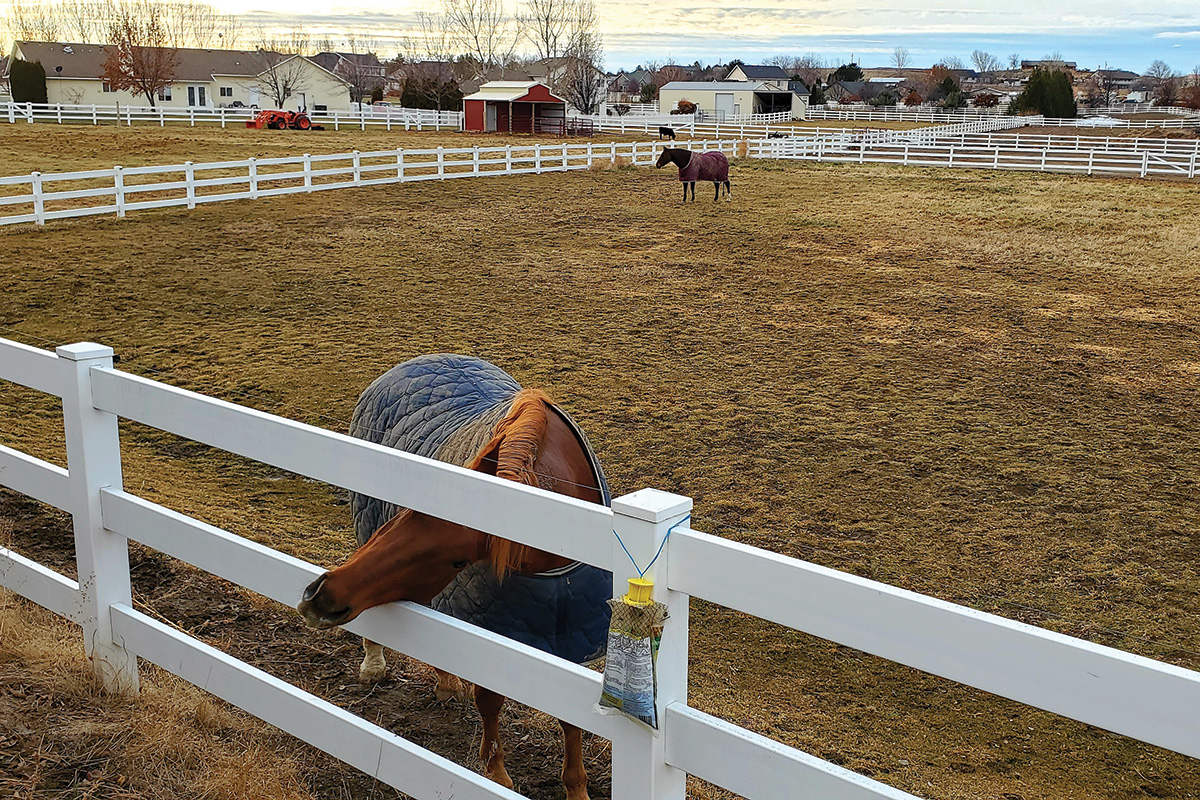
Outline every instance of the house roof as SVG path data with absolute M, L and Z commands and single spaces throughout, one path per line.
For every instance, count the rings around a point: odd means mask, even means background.
M 780 79 L 787 80 L 790 76 L 782 67 L 774 65 L 749 65 L 744 64 L 736 66 L 729 71 L 732 72 L 740 67 L 740 69 L 747 79 L 754 80 L 767 80 Z
M 267 51 L 258 51 L 181 48 L 177 50 L 179 58 L 174 80 L 179 83 L 190 81 L 207 82 L 215 76 L 242 77 L 256 77 L 278 61 L 292 58 Z M 48 78 L 73 78 L 96 79 L 102 75 L 108 49 L 104 45 L 69 43 L 32 42 L 19 41 L 15 45 L 26 61 L 40 61 Z M 319 68 L 325 69 L 310 59 L 305 59 Z M 338 75 L 333 78 L 345 82 Z
M 495 102 L 505 102 L 518 100 L 528 94 L 531 89 L 540 85 L 547 89 L 548 93 L 558 101 L 567 102 L 559 97 L 538 81 L 493 81 L 482 85 L 475 93 L 463 97 L 463 101 L 472 100 L 483 100 Z
M 665 84 L 661 89 L 679 91 L 694 91 L 699 90 L 719 92 L 741 91 L 789 92 L 793 90 L 788 89 L 785 83 L 782 87 L 777 83 L 769 81 L 678 81 Z

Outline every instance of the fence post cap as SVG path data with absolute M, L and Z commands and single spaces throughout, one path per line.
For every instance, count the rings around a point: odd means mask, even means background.
M 616 513 L 654 523 L 660 522 L 689 512 L 693 506 L 692 498 L 651 488 L 646 488 L 613 499 L 611 508 Z
M 80 342 L 56 347 L 56 354 L 61 358 L 73 361 L 78 361 L 102 358 L 110 358 L 114 355 L 114 351 L 111 347 L 92 342 Z

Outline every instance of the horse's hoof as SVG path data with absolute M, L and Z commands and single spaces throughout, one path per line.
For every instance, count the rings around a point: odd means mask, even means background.
M 460 679 L 454 676 L 450 676 L 445 682 L 439 681 L 435 687 L 435 697 L 440 702 L 444 702 L 452 699 L 462 702 L 466 701 L 468 693 L 466 687 Z
M 387 668 L 386 663 L 380 664 L 365 665 L 360 668 L 359 675 L 359 682 L 368 686 L 377 684 L 385 679 L 387 674 Z
M 497 769 L 485 771 L 485 777 L 511 790 L 514 788 L 514 784 L 507 772 L 502 765 Z

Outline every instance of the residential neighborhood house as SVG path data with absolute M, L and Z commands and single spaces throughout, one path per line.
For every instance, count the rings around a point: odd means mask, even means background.
M 659 108 L 664 112 L 678 107 L 679 101 L 684 100 L 695 103 L 699 112 L 706 116 L 712 116 L 719 120 L 753 114 L 766 114 L 789 112 L 791 119 L 804 119 L 807 112 L 809 93 L 800 83 L 790 87 L 787 80 L 779 82 L 773 81 L 726 81 L 704 82 L 682 81 L 668 83 L 661 88 L 659 94 Z
M 306 110 L 312 113 L 350 109 L 349 83 L 329 70 L 302 56 L 287 56 L 264 51 L 252 51 L 180 48 L 172 83 L 157 94 L 154 105 L 172 108 L 273 107 L 277 104 L 270 85 L 286 82 L 296 87 L 283 100 L 281 107 L 288 110 Z M 107 49 L 104 45 L 16 41 L 10 50 L 9 59 L 41 63 L 45 71 L 48 103 L 146 106 L 151 105 L 145 96 L 114 89 L 103 77 L 103 66 L 107 57 Z

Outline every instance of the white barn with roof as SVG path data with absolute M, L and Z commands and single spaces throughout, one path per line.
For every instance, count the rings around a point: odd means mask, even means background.
M 682 99 L 696 104 L 698 110 L 709 116 L 721 119 L 756 114 L 769 114 L 789 112 L 791 119 L 804 119 L 807 113 L 809 92 L 800 82 L 776 81 L 719 81 L 715 82 L 672 82 L 665 85 L 659 90 L 659 109 L 665 113 L 676 108 Z

